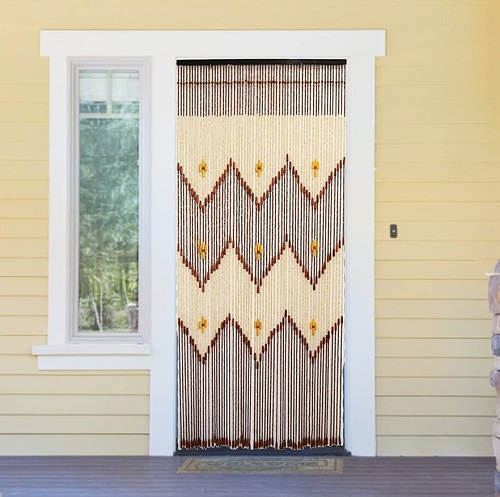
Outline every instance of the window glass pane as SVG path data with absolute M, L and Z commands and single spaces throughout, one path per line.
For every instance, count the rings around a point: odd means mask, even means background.
M 139 204 L 138 191 L 139 169 L 139 71 L 99 71 L 79 70 L 80 99 L 79 144 L 79 296 L 78 332 L 138 332 L 138 264 Z M 116 113 L 112 104 L 116 81 L 121 81 L 116 90 L 121 102 L 128 104 L 126 113 Z M 133 84 L 124 81 L 133 80 Z
M 131 114 L 138 113 L 139 109 L 139 80 L 137 72 L 127 71 L 114 71 L 112 75 L 112 85 L 111 89 L 112 105 L 112 113 L 126 113 Z
M 112 105 L 112 113 L 118 113 L 137 114 L 139 110 L 139 103 L 137 102 L 129 102 L 131 103 L 122 102 L 116 103 L 118 102 L 113 102 Z
M 80 113 L 106 113 L 107 109 L 108 91 L 108 71 L 91 71 L 81 70 L 79 74 L 80 108 Z

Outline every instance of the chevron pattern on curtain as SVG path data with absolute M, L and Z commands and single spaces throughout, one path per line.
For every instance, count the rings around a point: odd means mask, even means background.
M 266 64 L 178 65 L 177 174 L 178 209 L 177 285 L 178 354 L 178 448 L 226 447 L 235 448 L 298 448 L 343 445 L 344 254 L 345 64 Z

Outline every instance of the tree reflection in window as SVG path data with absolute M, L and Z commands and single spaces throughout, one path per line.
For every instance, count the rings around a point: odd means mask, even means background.
M 79 299 L 78 332 L 138 332 L 139 232 L 139 70 L 86 70 L 80 69 L 79 74 L 79 238 Z

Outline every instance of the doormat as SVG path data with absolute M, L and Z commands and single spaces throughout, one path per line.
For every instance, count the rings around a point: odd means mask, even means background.
M 326 474 L 343 473 L 343 460 L 339 458 L 320 457 L 233 457 L 196 457 L 188 458 L 177 471 L 177 473 L 229 473 L 280 474 L 284 473 L 303 474 Z

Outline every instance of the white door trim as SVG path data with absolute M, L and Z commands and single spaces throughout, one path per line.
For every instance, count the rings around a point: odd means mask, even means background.
M 172 455 L 175 449 L 176 435 L 176 377 L 177 373 L 175 304 L 176 228 L 176 59 L 185 59 L 347 59 L 347 149 L 345 207 L 346 260 L 345 359 L 345 447 L 355 455 L 371 456 L 376 454 L 375 427 L 374 267 L 374 139 L 375 117 L 375 57 L 385 54 L 385 31 L 347 31 L 42 31 L 41 36 L 41 55 L 51 56 L 51 160 L 56 145 L 58 157 L 65 158 L 69 143 L 63 144 L 65 122 L 59 123 L 52 119 L 53 109 L 61 116 L 69 104 L 66 97 L 69 57 L 151 57 L 151 83 L 152 120 L 151 125 L 151 190 L 149 199 L 151 211 L 151 354 L 141 358 L 141 366 L 151 369 L 150 402 L 150 455 Z M 126 368 L 127 356 L 111 358 L 94 362 L 87 350 L 88 367 Z M 53 353 L 54 367 L 69 369 L 76 364 L 85 369 L 86 360 L 62 360 Z M 44 368 L 50 368 L 51 359 L 44 356 Z M 137 367 L 137 358 L 131 358 L 130 367 Z

